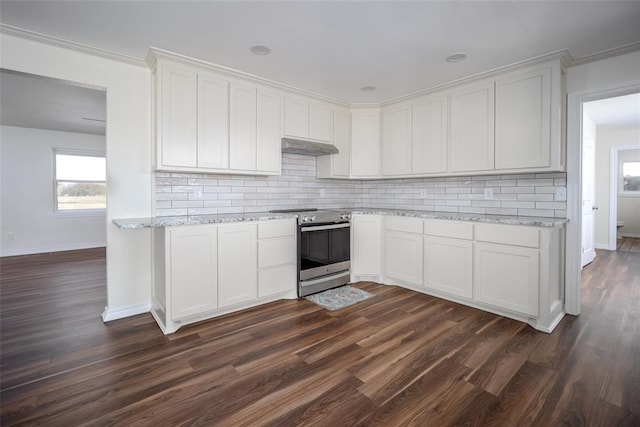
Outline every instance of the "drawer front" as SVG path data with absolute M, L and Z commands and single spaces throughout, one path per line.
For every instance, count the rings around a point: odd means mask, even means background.
M 421 219 L 414 218 L 396 217 L 390 216 L 385 218 L 385 226 L 386 230 L 422 234 L 423 230 L 423 220 Z
M 522 226 L 500 225 L 495 225 L 477 224 L 475 232 L 475 241 L 495 243 L 519 246 L 535 248 L 539 248 L 539 230 L 535 228 Z
M 269 267 L 291 263 L 295 263 L 296 258 L 295 237 L 282 237 L 280 238 L 276 238 L 258 241 L 258 267 L 261 268 Z
M 287 219 L 285 220 L 272 220 L 267 222 L 263 222 L 258 224 L 258 239 L 289 236 L 294 236 L 296 232 L 296 228 L 295 219 Z
M 258 273 L 258 296 L 262 297 L 282 292 L 296 291 L 296 268 L 295 264 L 261 270 Z
M 424 234 L 427 235 L 452 238 L 471 240 L 473 239 L 473 224 L 471 223 L 443 220 L 425 220 L 424 225 Z

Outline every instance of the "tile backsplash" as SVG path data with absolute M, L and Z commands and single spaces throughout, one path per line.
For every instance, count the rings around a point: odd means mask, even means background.
M 156 172 L 156 216 L 216 214 L 252 212 L 303 207 L 329 208 L 349 208 L 360 207 L 496 214 L 566 218 L 566 197 L 557 195 L 558 189 L 563 189 L 566 196 L 566 173 L 547 173 L 461 177 L 372 180 L 365 181 L 316 179 L 316 158 L 292 154 L 283 154 L 281 176 L 246 176 L 222 174 L 175 173 Z M 485 188 L 492 192 L 492 200 L 485 199 Z

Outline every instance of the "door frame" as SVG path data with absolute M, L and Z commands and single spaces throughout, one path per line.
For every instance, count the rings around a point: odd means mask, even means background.
M 640 92 L 640 83 L 616 85 L 610 87 L 571 93 L 567 97 L 567 194 L 567 216 L 568 220 L 566 232 L 565 279 L 565 310 L 567 314 L 576 315 L 580 314 L 581 300 L 581 268 L 582 196 L 582 128 L 583 104 L 587 102 L 631 94 Z

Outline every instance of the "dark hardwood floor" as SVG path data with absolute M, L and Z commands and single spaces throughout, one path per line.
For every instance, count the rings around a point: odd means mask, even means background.
M 105 304 L 105 262 L 103 249 L 76 252 L 0 259 L 1 296 L 1 425 L 37 425 L 60 426 L 87 425 L 213 425 L 234 426 L 253 425 L 420 426 L 469 425 L 524 426 L 640 426 L 640 253 L 599 251 L 596 260 L 583 271 L 583 311 L 579 317 L 567 316 L 552 334 L 540 333 L 521 323 L 397 287 L 360 282 L 357 286 L 377 294 L 374 298 L 332 313 L 307 301 L 281 301 L 186 327 L 165 338 L 148 314 L 103 324 L 100 315 Z

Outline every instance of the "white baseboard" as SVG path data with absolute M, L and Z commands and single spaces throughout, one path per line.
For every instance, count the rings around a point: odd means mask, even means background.
M 102 316 L 103 322 L 107 322 L 128 317 L 140 314 L 147 313 L 151 311 L 151 304 L 144 304 L 142 305 L 134 306 L 111 310 L 106 306 Z
M 609 246 L 605 244 L 594 244 L 594 249 L 603 250 L 615 250 L 615 248 L 613 249 L 609 248 Z
M 19 249 L 4 251 L 0 251 L 0 257 L 4 257 L 26 255 L 66 251 L 88 249 L 92 248 L 107 247 L 106 242 L 102 241 L 103 242 L 95 242 L 54 246 L 48 247 L 43 247 Z
M 640 234 L 638 233 L 634 233 L 622 232 L 621 230 L 620 235 L 623 237 L 640 238 Z

